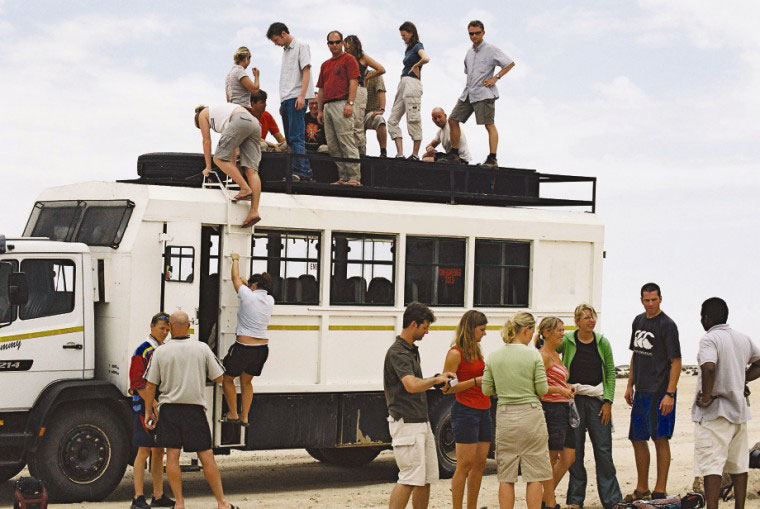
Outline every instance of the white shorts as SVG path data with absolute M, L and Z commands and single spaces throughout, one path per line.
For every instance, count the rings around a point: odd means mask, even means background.
M 695 424 L 694 438 L 695 442 L 695 455 L 694 464 L 695 476 L 702 477 L 708 475 L 722 475 L 725 466 L 725 471 L 730 474 L 738 474 L 747 473 L 749 469 L 749 448 L 747 427 L 746 423 L 734 424 L 722 417 L 716 419 Z
M 397 421 L 388 416 L 389 427 L 394 454 L 399 471 L 398 484 L 417 486 L 423 486 L 439 479 L 437 455 L 434 438 L 429 422 L 417 423 L 405 423 L 402 418 Z

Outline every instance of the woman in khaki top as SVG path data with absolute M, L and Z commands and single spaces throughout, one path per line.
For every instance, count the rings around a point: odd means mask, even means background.
M 497 394 L 498 406 L 496 414 L 496 445 L 497 477 L 499 481 L 499 507 L 510 509 L 514 507 L 515 497 L 514 485 L 518 477 L 518 467 L 526 484 L 526 502 L 529 509 L 541 508 L 542 496 L 542 482 L 552 479 L 552 470 L 548 455 L 548 434 L 540 399 L 548 390 L 546 373 L 541 355 L 530 343 L 535 329 L 535 320 L 530 313 L 520 312 L 506 322 L 502 335 L 505 346 L 491 354 L 487 359 L 482 382 L 482 392 L 486 395 Z

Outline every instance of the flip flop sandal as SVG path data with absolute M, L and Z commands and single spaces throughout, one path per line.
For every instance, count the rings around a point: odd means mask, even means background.
M 221 420 L 220 418 L 220 422 L 224 423 L 233 424 L 239 424 L 241 423 L 240 418 L 233 419 L 225 416 Z
M 259 222 L 261 219 L 261 217 L 255 217 L 244 222 L 241 226 L 243 228 L 247 228 L 252 226 Z
M 647 500 L 651 499 L 652 495 L 650 490 L 643 492 L 639 492 L 638 490 L 634 490 L 633 492 L 625 496 L 624 502 L 629 503 L 639 500 Z
M 252 197 L 252 193 L 244 195 L 237 195 L 232 198 L 232 201 L 251 201 Z
M 246 421 L 247 422 L 240 421 L 241 426 L 245 427 L 249 427 L 250 426 L 250 422 Z

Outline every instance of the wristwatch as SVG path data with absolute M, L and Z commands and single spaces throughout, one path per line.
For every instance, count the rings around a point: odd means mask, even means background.
M 670 398 L 675 398 L 675 392 L 665 392 L 665 395 L 672 397 Z
M 348 104 L 352 106 L 354 105 L 354 101 L 348 101 Z

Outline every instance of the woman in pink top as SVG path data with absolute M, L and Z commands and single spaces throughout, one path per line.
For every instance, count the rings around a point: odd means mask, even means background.
M 558 317 L 546 317 L 540 322 L 536 339 L 536 347 L 540 349 L 546 371 L 549 386 L 548 391 L 541 399 L 549 436 L 549 454 L 553 472 L 553 479 L 543 482 L 544 493 L 543 498 L 544 506 L 548 508 L 559 508 L 555 496 L 554 490 L 575 459 L 575 435 L 570 423 L 570 403 L 575 393 L 575 387 L 567 385 L 568 372 L 556 350 L 563 341 L 564 323 Z
M 456 469 L 452 479 L 452 504 L 455 509 L 462 509 L 465 487 L 467 485 L 467 509 L 476 509 L 479 491 L 488 453 L 492 440 L 492 424 L 490 412 L 491 402 L 490 397 L 484 395 L 481 388 L 485 364 L 479 343 L 486 333 L 487 319 L 483 313 L 471 309 L 463 315 L 457 328 L 454 342 L 446 357 L 443 372 L 456 372 L 458 383 L 446 392 L 456 394 L 456 399 L 451 410 L 451 423 L 456 445 Z

